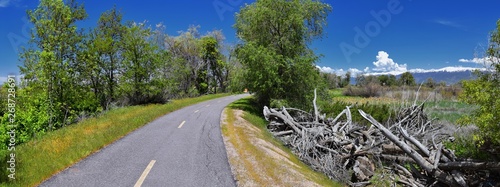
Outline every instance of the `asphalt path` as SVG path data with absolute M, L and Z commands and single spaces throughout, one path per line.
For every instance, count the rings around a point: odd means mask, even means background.
M 116 187 L 139 186 L 170 186 L 174 187 L 181 186 L 236 186 L 235 182 L 230 169 L 224 144 L 222 139 L 220 127 L 220 116 L 225 106 L 240 98 L 248 96 L 244 94 L 225 97 L 204 102 L 183 108 L 166 115 L 142 127 L 56 175 L 44 182 L 39 186 L 84 187 L 109 186 Z

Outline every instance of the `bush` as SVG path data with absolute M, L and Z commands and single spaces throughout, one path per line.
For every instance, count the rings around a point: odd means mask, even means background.
M 320 102 L 319 105 L 321 113 L 326 113 L 328 117 L 335 117 L 344 110 L 347 106 L 351 106 L 350 110 L 352 115 L 352 121 L 359 124 L 369 125 L 369 122 L 360 115 L 358 111 L 360 109 L 374 117 L 378 122 L 384 123 L 391 120 L 391 117 L 396 117 L 396 112 L 391 109 L 390 105 L 386 104 L 370 104 L 366 103 L 360 104 L 351 104 L 346 102 L 340 101 L 336 101 L 334 102 Z M 346 120 L 344 115 L 343 117 L 345 121 Z
M 363 87 L 358 87 L 350 86 L 342 93 L 347 96 L 364 97 L 379 97 L 381 94 L 381 86 L 377 84 L 373 83 L 370 83 Z

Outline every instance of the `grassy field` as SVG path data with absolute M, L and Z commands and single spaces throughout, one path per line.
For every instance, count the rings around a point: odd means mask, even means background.
M 302 162 L 277 140 L 272 135 L 266 128 L 268 122 L 262 118 L 261 109 L 257 108 L 252 98 L 245 98 L 232 103 L 225 111 L 226 121 L 222 127 L 222 131 L 225 138 L 226 144 L 231 144 L 233 148 L 228 149 L 228 153 L 231 152 L 237 156 L 229 157 L 232 167 L 244 168 L 240 170 L 236 169 L 236 178 L 239 184 L 243 186 L 344 186 L 331 180 L 323 174 L 314 171 Z M 238 118 L 237 110 L 245 111 L 241 115 L 243 119 Z
M 425 108 L 426 112 L 431 116 L 429 117 L 435 118 L 440 121 L 446 121 L 456 125 L 456 121 L 464 115 L 466 114 L 470 114 L 477 107 L 461 102 L 455 101 L 441 100 L 443 101 L 431 102 L 426 102 L 425 104 Z
M 458 101 L 454 99 L 446 99 L 442 98 L 436 99 L 431 99 L 427 101 L 424 106 L 425 110 L 430 117 L 439 121 L 443 121 L 448 122 L 452 124 L 456 124 L 456 121 L 461 117 L 466 114 L 468 114 L 474 110 L 475 106 L 471 105 Z M 344 96 L 342 89 L 336 89 L 334 90 L 330 90 L 330 94 L 332 97 L 332 101 L 335 102 L 339 101 L 344 102 L 351 104 L 359 104 L 382 105 L 389 105 L 392 109 L 396 110 L 404 106 L 409 106 L 413 103 L 414 99 L 403 99 L 399 97 L 393 97 L 397 94 L 392 93 L 380 96 L 381 97 L 372 97 L 368 98 Z M 421 94 L 417 104 L 421 104 L 423 100 L 425 100 L 429 94 L 425 90 Z M 410 92 L 411 98 L 415 98 L 415 93 Z
M 0 186 L 36 186 L 53 175 L 79 161 L 142 126 L 168 113 L 193 104 L 204 101 L 229 95 L 230 94 L 219 94 L 217 95 L 208 95 L 196 98 L 176 100 L 163 105 L 152 105 L 125 107 L 109 111 L 96 118 L 87 119 L 81 122 L 53 132 L 16 147 L 16 157 L 17 161 L 16 170 L 16 179 L 12 181 L 1 183 Z

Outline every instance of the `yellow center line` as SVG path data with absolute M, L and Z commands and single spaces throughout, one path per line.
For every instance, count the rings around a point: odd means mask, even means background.
M 195 113 L 200 112 L 198 111 L 200 110 L 196 110 L 196 111 L 193 112 Z
M 183 121 L 178 127 L 178 128 L 182 128 L 182 127 L 185 123 L 187 121 Z
M 152 168 L 156 161 L 157 160 L 151 160 L 151 161 L 146 168 L 142 174 L 139 179 L 134 186 L 135 187 L 141 187 L 142 184 Z

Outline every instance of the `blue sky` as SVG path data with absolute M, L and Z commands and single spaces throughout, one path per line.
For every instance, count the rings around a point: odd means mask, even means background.
M 376 1 L 360 0 L 325 0 L 334 8 L 328 18 L 328 24 L 324 38 L 314 42 L 311 46 L 317 53 L 324 55 L 317 65 L 323 71 L 343 74 L 349 70 L 355 73 L 383 73 L 390 72 L 395 74 L 407 71 L 432 71 L 445 69 L 451 71 L 483 67 L 484 61 L 482 53 L 487 45 L 488 35 L 496 26 L 496 22 L 500 17 L 500 0 L 466 1 L 397 0 L 380 0 Z M 77 0 L 85 5 L 89 18 L 77 24 L 81 28 L 94 27 L 101 13 L 116 5 L 124 14 L 124 20 L 140 22 L 146 20 L 152 25 L 163 22 L 169 35 L 177 35 L 178 31 L 185 30 L 191 25 L 200 25 L 202 33 L 215 29 L 221 29 L 225 35 L 228 43 L 238 43 L 233 27 L 234 15 L 244 3 L 252 3 L 252 0 L 213 0 L 155 1 L 149 0 L 135 1 L 113 0 L 103 1 Z M 16 49 L 25 44 L 29 36 L 30 24 L 26 22 L 26 10 L 36 8 L 38 0 L 0 0 L 0 82 L 4 81 L 8 74 L 18 74 L 18 57 Z

